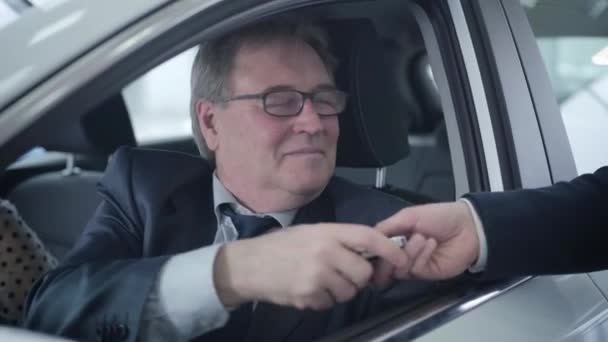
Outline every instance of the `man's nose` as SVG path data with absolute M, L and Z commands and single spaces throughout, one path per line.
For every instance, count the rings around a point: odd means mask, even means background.
M 322 119 L 316 111 L 312 102 L 310 99 L 305 99 L 302 110 L 296 118 L 294 125 L 294 129 L 298 132 L 305 132 L 312 135 L 316 134 L 323 130 L 323 126 Z

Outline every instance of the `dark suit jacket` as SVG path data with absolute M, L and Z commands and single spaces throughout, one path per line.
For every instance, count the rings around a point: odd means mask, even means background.
M 581 176 L 570 182 L 564 182 L 540 189 L 512 191 L 501 193 L 482 193 L 466 195 L 474 204 L 483 223 L 488 244 L 488 260 L 485 276 L 491 278 L 532 274 L 548 274 L 584 272 L 608 268 L 608 167 L 603 167 L 594 173 Z
M 25 324 L 28 328 L 83 340 L 96 340 L 100 335 L 107 340 L 136 340 L 142 309 L 162 265 L 172 255 L 212 244 L 217 228 L 212 206 L 212 169 L 203 159 L 178 153 L 122 148 L 115 153 L 98 188 L 103 201 L 74 248 L 60 267 L 49 274 L 31 290 L 27 305 Z M 269 341 L 278 340 L 308 340 L 322 336 L 361 318 L 378 306 L 377 295 L 370 288 L 357 296 L 356 300 L 323 312 L 302 311 L 265 304 L 256 309 L 253 326 L 249 334 L 251 340 Z M 404 202 L 389 195 L 352 184 L 342 179 L 333 178 L 319 197 L 298 211 L 294 223 L 345 222 L 373 225 L 405 206 Z M 413 286 L 409 293 L 413 296 L 426 288 Z

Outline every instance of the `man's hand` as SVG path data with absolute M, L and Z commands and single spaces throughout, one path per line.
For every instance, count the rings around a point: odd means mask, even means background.
M 375 269 L 374 282 L 381 285 L 387 285 L 393 276 L 399 279 L 413 277 L 430 280 L 444 279 L 456 276 L 463 272 L 477 260 L 479 253 L 479 240 L 472 215 L 466 203 L 457 200 L 457 202 L 426 205 L 407 208 L 400 211 L 377 225 L 376 229 L 390 237 L 396 235 L 407 235 L 409 238 L 404 250 L 408 257 L 408 263 L 403 267 L 394 267 L 384 262 L 379 262 Z
M 214 266 L 215 284 L 221 300 L 227 306 L 233 306 L 253 300 L 260 300 L 295 307 L 299 309 L 313 309 L 320 310 L 328 308 L 339 302 L 344 302 L 354 297 L 357 292 L 368 284 L 373 273 L 373 268 L 369 261 L 362 257 L 359 252 L 368 251 L 378 256 L 393 267 L 402 268 L 407 262 L 407 256 L 383 234 L 367 226 L 347 224 L 318 224 L 297 226 L 251 239 L 240 240 L 224 245 L 218 253 Z

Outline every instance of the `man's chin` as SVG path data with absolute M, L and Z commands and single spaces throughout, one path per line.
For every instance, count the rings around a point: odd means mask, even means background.
M 303 177 L 294 177 L 290 183 L 286 184 L 292 193 L 297 194 L 301 196 L 315 196 L 321 193 L 327 185 L 331 176 L 327 176 L 325 177 L 309 177 L 311 178 Z

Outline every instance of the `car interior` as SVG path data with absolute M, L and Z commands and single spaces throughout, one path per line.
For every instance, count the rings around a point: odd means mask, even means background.
M 408 23 L 407 31 L 393 31 L 392 22 L 376 18 L 324 20 L 324 25 L 328 30 L 335 54 L 340 62 L 336 75 L 337 85 L 348 92 L 351 98 L 347 111 L 340 116 L 341 133 L 338 147 L 337 175 L 368 186 L 374 186 L 414 204 L 454 199 L 454 188 L 445 126 L 443 122 L 439 97 L 421 39 L 415 30 L 415 23 Z M 137 146 L 129 114 L 121 93 L 114 95 L 80 117 L 78 121 L 69 120 L 46 141 L 32 144 L 31 149 L 41 145 L 44 149 L 34 150 L 26 154 L 7 168 L 0 181 L 0 196 L 12 201 L 26 220 L 55 254 L 60 257 L 67 251 L 84 226 L 99 202 L 95 187 L 113 151 L 121 145 Z M 192 139 L 185 137 L 168 141 L 150 143 L 141 147 L 176 150 L 193 154 L 198 153 Z
M 391 194 L 413 204 L 453 200 L 455 195 L 449 145 L 439 95 L 417 23 L 401 0 L 378 2 L 359 2 L 302 8 L 291 14 L 311 18 L 321 22 L 328 31 L 339 64 L 335 75 L 337 86 L 349 93 L 349 103 L 345 112 L 339 116 L 341 131 L 339 140 L 336 175 Z M 10 165 L 3 165 L 0 174 L 0 198 L 10 199 L 22 216 L 56 257 L 60 260 L 72 246 L 101 200 L 96 191 L 96 185 L 113 153 L 119 146 L 126 145 L 199 154 L 190 136 L 141 143 L 136 140 L 133 124 L 133 113 L 129 112 L 122 90 L 101 96 L 102 101 L 91 109 L 73 108 L 73 112 L 58 114 L 44 120 L 28 131 L 28 143 L 1 149 L 3 154 L 12 156 Z M 185 105 L 181 113 L 166 112 L 166 116 L 189 115 Z M 123 88 L 138 79 L 123 80 Z

